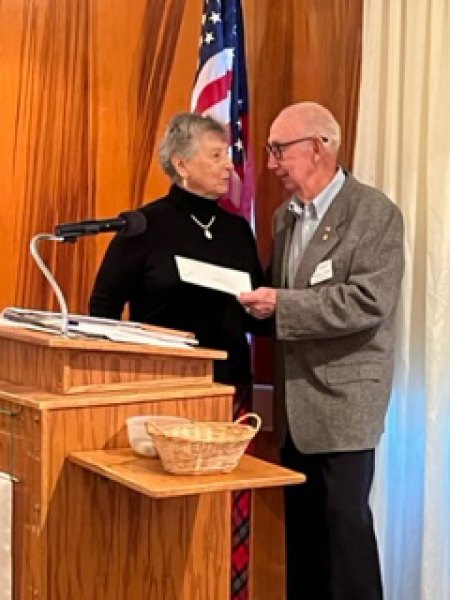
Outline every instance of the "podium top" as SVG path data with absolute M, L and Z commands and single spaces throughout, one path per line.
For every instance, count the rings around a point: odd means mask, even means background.
M 185 345 L 171 345 L 156 341 L 152 345 L 137 343 L 117 342 L 99 338 L 68 337 L 60 335 L 56 332 L 36 331 L 16 325 L 12 326 L 0 324 L 0 339 L 6 339 L 54 349 L 80 350 L 87 351 L 97 351 L 111 353 L 124 353 L 188 357 L 193 359 L 198 358 L 205 358 L 217 360 L 226 359 L 227 353 L 223 351 Z
M 12 327 L 20 326 L 26 329 L 64 335 L 68 337 L 107 339 L 113 341 L 154 345 L 168 345 L 172 346 L 179 345 L 197 345 L 198 341 L 192 333 L 126 320 L 127 321 L 70 313 L 63 315 L 57 312 L 28 309 L 17 307 L 5 307 L 0 314 L 0 325 Z
M 192 384 L 209 383 L 213 382 L 213 360 L 226 360 L 227 352 L 194 346 L 197 340 L 184 333 L 156 328 L 149 330 L 139 324 L 70 315 L 71 327 L 64 336 L 60 331 L 58 316 L 20 309 L 8 309 L 11 318 L 5 318 L 6 308 L 0 318 L 0 346 L 2 350 L 2 360 L 0 364 L 0 380 L 23 386 L 31 386 L 36 390 L 62 395 L 90 392 L 155 388 L 161 385 L 171 384 L 181 386 Z

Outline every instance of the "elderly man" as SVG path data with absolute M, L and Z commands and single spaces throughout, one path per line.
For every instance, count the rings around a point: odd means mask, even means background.
M 308 479 L 306 485 L 286 489 L 285 504 L 287 556 L 287 600 L 379 600 L 383 596 L 377 548 L 368 498 L 374 473 L 374 449 L 381 435 L 392 383 L 394 346 L 394 321 L 403 270 L 403 222 L 398 208 L 382 193 L 361 183 L 339 166 L 337 159 L 340 142 L 340 127 L 331 113 L 324 107 L 311 102 L 302 102 L 285 108 L 273 122 L 267 146 L 268 164 L 293 196 L 275 212 L 273 226 L 272 288 L 263 287 L 240 296 L 241 303 L 256 317 L 274 317 L 276 338 L 275 431 L 282 445 L 282 460 L 285 465 L 305 473 Z

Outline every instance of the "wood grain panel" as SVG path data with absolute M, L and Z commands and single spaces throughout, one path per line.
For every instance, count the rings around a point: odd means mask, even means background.
M 151 598 L 155 600 L 228 600 L 230 538 L 229 493 L 208 494 L 186 498 L 167 499 L 163 501 L 153 500 L 100 477 L 96 477 L 78 467 L 67 464 L 61 476 L 52 501 L 52 515 L 47 526 L 55 531 L 57 524 L 52 518 L 61 515 L 60 509 L 73 516 L 52 541 L 68 559 L 66 563 L 50 570 L 48 584 L 47 598 L 57 600 L 61 598 L 82 598 L 86 600 L 134 600 L 138 598 Z M 103 553 L 94 556 L 84 550 L 88 548 L 103 548 Z M 78 572 L 71 568 L 71 564 L 79 565 Z
M 151 460 L 137 455 L 128 447 L 118 449 L 107 449 L 79 452 L 72 452 L 69 457 L 70 461 L 94 473 L 154 499 L 161 499 L 195 495 L 207 493 L 250 489 L 254 490 L 262 488 L 286 485 L 294 485 L 305 481 L 304 475 L 267 462 L 246 454 L 241 457 L 238 464 L 231 472 L 189 475 L 178 474 L 176 477 L 164 470 L 162 462 L 156 458 Z
M 88 55 L 89 27 L 89 3 L 85 0 L 75 3 L 68 0 L 57 2 L 23 3 L 23 20 L 21 24 L 21 47 L 18 66 L 19 74 L 16 102 L 16 122 L 13 151 L 14 170 L 18 180 L 18 190 L 20 199 L 19 218 L 16 223 L 17 247 L 21 250 L 18 265 L 15 296 L 18 304 L 47 306 L 51 297 L 48 286 L 42 285 L 41 276 L 30 259 L 27 250 L 30 238 L 37 232 L 52 230 L 53 224 L 63 216 L 75 221 L 81 214 L 92 214 L 92 198 L 89 174 L 89 105 L 87 91 L 89 87 Z M 87 267 L 86 258 L 79 247 L 69 249 L 65 247 L 56 252 L 44 252 L 55 271 L 64 281 L 69 298 L 85 298 L 87 291 L 85 285 L 76 272 L 66 268 L 69 260 L 74 258 L 83 268 Z
M 47 541 L 50 567 L 46 598 L 51 599 L 67 598 L 135 600 L 134 589 L 148 590 L 148 596 L 156 599 L 225 598 L 225 592 L 216 590 L 214 580 L 202 585 L 204 578 L 199 570 L 203 560 L 197 553 L 208 552 L 209 558 L 216 557 L 220 577 L 228 577 L 230 528 L 227 513 L 229 498 L 220 494 L 203 496 L 193 505 L 187 504 L 185 499 L 169 500 L 167 505 L 149 501 L 134 493 L 128 493 L 121 487 L 73 470 L 64 460 L 71 451 L 95 448 L 115 448 L 126 446 L 125 418 L 137 414 L 180 414 L 194 418 L 230 420 L 230 397 L 210 399 L 198 396 L 186 402 L 174 400 L 137 405 L 92 407 L 55 410 L 45 415 L 48 436 L 44 452 L 49 458 L 45 468 L 48 475 L 47 499 L 51 499 L 43 533 Z M 218 525 L 217 530 L 206 538 L 210 540 L 205 550 L 204 541 L 208 518 L 201 515 L 203 509 Z M 97 544 L 106 549 L 95 564 L 85 549 Z M 166 540 L 172 535 L 181 542 L 178 552 L 168 554 Z M 194 578 L 187 581 L 175 577 L 176 567 L 181 574 L 188 566 L 193 568 Z M 129 540 L 131 535 L 136 554 L 130 555 L 122 551 L 123 540 Z M 57 558 L 59 552 L 67 553 L 67 564 L 61 565 Z M 113 511 L 104 521 L 94 514 L 107 510 Z M 152 557 L 144 564 L 136 565 L 134 557 Z M 105 529 L 100 523 L 110 520 L 114 523 L 114 527 Z M 70 564 L 79 564 L 79 577 Z M 86 527 L 87 522 L 98 523 L 97 528 Z M 189 596 L 193 588 L 201 595 Z M 164 581 L 164 587 L 157 588 L 157 581 Z M 200 585 L 210 586 L 197 590 Z
M 14 523 L 13 534 L 13 563 L 24 567 L 14 569 L 13 577 L 14 589 L 14 599 L 19 600 L 33 597 L 32 581 L 40 581 L 41 575 L 41 549 L 37 533 L 40 529 L 40 510 L 41 493 L 40 460 L 41 456 L 40 447 L 40 417 L 39 412 L 28 408 L 19 407 L 13 403 L 1 399 L 0 404 L 1 408 L 19 413 L 13 422 L 9 416 L 0 415 L 0 468 L 9 473 L 11 468 L 18 481 L 13 488 Z
M 75 356 L 71 352 L 68 357 L 69 371 L 64 390 L 65 393 L 76 393 L 90 390 L 111 389 L 124 389 L 128 384 L 136 388 L 141 387 L 146 383 L 155 385 L 162 382 L 173 383 L 182 381 L 187 385 L 194 383 L 212 382 L 212 366 L 210 361 L 202 361 L 197 359 L 177 358 L 173 357 L 169 360 L 164 354 L 153 356 L 138 356 L 116 354 L 112 357 L 101 353 L 81 353 Z
M 225 353 L 199 348 L 173 348 L 148 345 L 120 344 L 104 341 L 75 339 L 49 335 L 41 332 L 31 332 L 17 328 L 0 327 L 0 336 L 3 331 L 5 336 L 0 337 L 0 349 L 3 359 L 0 363 L 0 380 L 10 383 L 34 387 L 34 389 L 63 394 L 118 389 L 129 386 L 136 389 L 143 385 L 155 385 L 159 383 L 182 383 L 186 385 L 194 383 L 211 383 L 213 375 L 212 357 L 223 357 Z
M 63 351 L 57 352 L 49 348 L 40 348 L 24 343 L 2 339 L 0 339 L 0 350 L 2 357 L 0 364 L 0 379 L 7 382 L 14 383 L 21 383 L 25 385 L 33 385 L 38 388 L 56 391 L 62 391 L 65 377 L 64 368 Z
M 55 298 L 28 253 L 28 243 L 35 233 L 52 230 L 56 223 L 90 218 L 111 216 L 147 201 L 149 171 L 156 141 L 162 130 L 161 115 L 169 107 L 170 114 L 186 108 L 195 69 L 201 6 L 197 0 L 117 0 L 110 2 L 99 0 L 36 0 L 2 3 L 0 13 L 0 81 L 4 84 L 0 107 L 5 126 L 0 133 L 0 173 L 0 191 L 5 201 L 8 217 L 2 223 L 1 249 L 11 258 L 0 274 L 4 284 L 0 294 L 0 306 L 13 304 L 41 308 L 56 308 Z M 85 312 L 94 275 L 109 236 L 102 239 L 86 238 L 73 245 L 42 244 L 42 253 L 67 296 L 69 307 L 73 312 Z M 159 169 L 152 177 L 167 189 L 167 181 Z M 180 88 L 184 99 L 180 104 Z
M 168 556 L 161 568 L 157 560 L 149 562 L 148 543 L 153 551 L 159 543 L 159 524 L 152 520 L 148 534 L 154 537 L 142 546 L 134 542 L 135 504 L 128 508 L 128 496 L 119 517 L 125 512 L 125 521 L 117 523 L 115 510 L 119 501 L 112 497 L 113 505 L 102 510 L 111 510 L 115 535 L 113 548 L 119 548 L 118 554 L 113 554 L 119 576 L 115 579 L 109 576 L 106 588 L 98 580 L 98 570 L 103 564 L 104 548 L 101 544 L 94 550 L 92 538 L 80 538 L 85 547 L 77 545 L 78 530 L 92 532 L 96 527 L 86 527 L 84 520 L 74 535 L 71 530 L 75 515 L 87 495 L 88 499 L 88 514 L 94 504 L 88 493 L 78 487 L 68 472 L 65 460 L 73 450 L 127 446 L 125 423 L 127 416 L 139 414 L 179 414 L 202 420 L 230 420 L 233 388 L 212 383 L 194 386 L 184 385 L 182 374 L 190 375 L 193 354 L 179 349 L 172 350 L 178 369 L 178 388 L 153 381 L 147 397 L 144 386 L 134 392 L 116 392 L 116 397 L 109 402 L 106 394 L 84 394 L 84 403 L 79 404 L 74 396 L 58 405 L 58 395 L 41 387 L 52 388 L 52 378 L 58 382 L 64 379 L 71 358 L 90 354 L 91 341 L 62 340 L 49 335 L 35 334 L 33 346 L 29 331 L 21 334 L 29 343 L 25 344 L 18 329 L 14 331 L 7 329 L 5 335 L 5 360 L 11 366 L 13 357 L 25 363 L 14 371 L 19 383 L 30 375 L 28 362 L 33 364 L 39 389 L 22 388 L 17 384 L 2 384 L 0 391 L 0 405 L 19 413 L 13 418 L 1 414 L 0 423 L 0 464 L 21 478 L 17 486 L 17 508 L 14 512 L 14 599 L 28 598 L 123 598 L 133 569 L 130 559 L 135 549 L 146 553 L 140 559 L 143 569 L 139 579 L 134 572 L 133 589 L 148 590 L 147 575 L 150 564 L 155 566 L 154 575 L 159 578 L 160 599 L 166 592 L 166 563 L 174 551 L 167 549 Z M 193 538 L 190 514 L 192 506 L 183 500 L 178 507 L 181 521 L 188 520 L 185 539 L 197 542 L 200 548 L 182 548 L 179 559 L 169 565 L 189 568 L 192 576 L 187 583 L 182 570 L 176 577 L 176 595 L 181 584 L 186 587 L 185 598 L 196 588 L 201 572 L 200 561 L 209 547 L 211 536 L 207 536 L 205 526 L 197 528 Z M 218 518 L 214 529 L 225 532 L 216 549 L 218 564 L 224 564 L 222 551 L 228 553 L 230 539 L 229 498 L 222 495 L 222 499 L 211 496 L 211 505 L 194 501 L 207 514 L 194 516 L 206 524 L 213 517 Z M 144 365 L 148 369 L 170 371 L 171 356 L 158 357 L 158 348 L 144 348 L 137 346 L 136 365 L 142 357 L 155 360 Z M 218 577 L 211 583 L 201 583 L 202 598 L 208 598 L 207 594 L 228 588 L 228 570 L 221 567 Z M 109 359 L 122 358 L 117 345 L 107 344 L 101 357 L 106 368 Z M 151 512 L 149 519 L 159 518 L 169 524 L 163 534 L 174 532 L 169 512 Z M 40 380 L 36 365 L 43 354 L 47 355 L 46 372 Z M 213 352 L 202 348 L 200 362 L 206 362 L 210 374 Z M 130 347 L 122 359 L 131 364 L 132 356 Z M 180 364 L 180 352 L 185 355 L 186 366 Z M 81 361 L 86 368 L 94 366 L 88 361 Z M 12 450 L 18 455 L 16 470 Z M 18 354 L 13 351 L 21 345 L 22 352 Z M 76 497 L 78 492 L 83 495 L 79 503 Z M 216 555 L 212 554 L 213 566 L 216 562 Z M 88 380 L 88 374 L 83 374 L 81 379 Z M 93 549 L 92 557 L 85 548 Z M 99 559 L 93 565 L 93 555 Z
M 252 546 L 251 550 L 253 571 L 253 600 L 263 600 L 266 595 L 272 600 L 285 600 L 285 551 L 283 489 L 265 489 L 253 495 L 252 510 Z M 255 441 L 255 455 L 277 464 L 279 463 L 279 452 L 273 440 L 273 435 L 269 432 L 260 432 Z
M 14 401 L 17 405 L 42 410 L 60 410 L 65 408 L 84 407 L 145 403 L 150 402 L 186 400 L 190 400 L 199 396 L 212 402 L 217 398 L 233 395 L 234 387 L 215 383 L 185 385 L 160 383 L 156 385 L 142 386 L 140 389 L 127 385 L 125 390 L 104 390 L 63 396 L 49 392 L 44 392 L 29 386 L 18 386 L 0 380 L 0 398 L 9 401 Z
M 137 494 L 131 498 L 115 490 L 106 493 L 113 494 L 114 530 L 84 531 L 81 508 L 85 494 L 77 501 L 65 464 L 65 458 L 73 450 L 123 447 L 127 445 L 125 418 L 139 414 L 179 414 L 198 419 L 229 420 L 231 416 L 231 395 L 209 396 L 198 393 L 187 400 L 181 397 L 136 404 L 129 399 L 127 405 L 55 409 L 51 411 L 39 411 L 4 400 L 0 400 L 0 406 L 21 411 L 15 426 L 15 473 L 21 481 L 14 488 L 14 519 L 15 599 L 33 598 L 66 598 L 134 600 L 133 585 L 141 584 L 150 589 L 154 579 L 149 566 L 157 554 L 157 544 L 149 546 L 149 537 L 159 525 L 154 522 L 155 515 L 165 523 L 157 532 L 160 537 L 172 533 L 175 526 L 177 537 L 186 527 L 183 539 L 185 543 L 177 561 L 201 561 L 202 557 L 188 549 L 188 542 L 203 538 L 210 518 L 219 517 L 217 547 L 206 550 L 217 554 L 217 565 L 228 582 L 228 561 L 224 560 L 229 550 L 229 521 L 225 516 L 229 508 L 228 498 L 204 497 L 206 517 L 189 510 L 182 501 L 172 508 L 178 514 L 187 509 L 187 519 L 171 519 L 169 506 L 160 514 L 160 507 L 146 503 L 142 506 Z M 145 550 L 145 564 L 139 566 L 147 582 L 135 581 L 133 555 L 122 552 L 120 541 L 137 535 L 138 529 L 141 536 L 135 545 L 137 553 Z M 8 468 L 9 444 L 11 429 L 10 417 L 0 415 L 0 467 Z M 85 535 L 104 541 L 105 553 L 95 568 L 87 549 L 92 538 L 86 539 Z M 80 561 L 83 574 L 79 579 L 73 569 L 69 578 L 67 572 L 72 563 L 58 559 L 66 550 L 71 557 Z M 102 490 L 92 492 L 92 481 L 87 488 L 87 498 L 99 510 L 104 508 Z M 156 559 L 154 575 L 165 576 L 174 565 L 166 555 L 163 565 Z M 112 555 L 118 562 L 117 580 L 111 579 L 109 562 Z M 206 594 L 215 592 L 214 581 L 210 581 L 208 590 L 199 598 L 211 598 Z M 108 542 L 110 538 L 114 541 L 110 553 Z M 161 588 L 155 598 L 164 598 Z M 174 590 L 178 590 L 181 581 L 177 581 Z M 130 530 L 126 524 L 129 515 Z M 192 580 L 190 586 L 199 585 Z
M 188 106 L 197 59 L 201 0 L 110 0 L 32 0 L 0 1 L 0 112 L 3 118 L 0 133 L 0 196 L 2 203 L 0 218 L 0 307 L 13 304 L 39 308 L 55 308 L 55 299 L 28 254 L 28 244 L 33 234 L 52 229 L 55 223 L 93 217 L 104 218 L 164 194 L 168 184 L 157 163 L 154 149 L 170 116 Z M 274 177 L 266 172 L 264 146 L 271 120 L 283 106 L 302 99 L 318 100 L 332 108 L 344 128 L 343 163 L 351 167 L 359 84 L 362 0 L 244 0 L 246 23 L 252 133 L 256 172 L 256 222 L 261 255 L 266 262 L 270 251 L 270 216 L 285 194 Z M 44 254 L 67 296 L 71 311 L 85 312 L 92 279 L 110 236 L 83 239 L 78 244 L 44 248 Z M 256 350 L 256 381 L 271 383 L 271 352 Z M 257 533 L 255 552 L 271 543 L 266 536 L 271 530 L 263 525 Z M 279 593 L 276 588 L 263 588 L 272 599 Z

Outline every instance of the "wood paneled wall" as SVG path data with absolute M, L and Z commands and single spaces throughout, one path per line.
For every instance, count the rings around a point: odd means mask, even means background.
M 197 61 L 202 0 L 3 0 L 0 4 L 0 117 L 0 165 L 1 229 L 0 306 L 13 304 L 41 308 L 56 307 L 55 298 L 29 255 L 28 242 L 37 232 L 52 231 L 56 223 L 87 218 L 105 218 L 159 196 L 167 189 L 167 181 L 157 163 L 155 150 L 168 118 L 179 110 L 187 110 Z M 269 254 L 271 213 L 284 196 L 279 184 L 265 169 L 264 145 L 271 120 L 283 106 L 302 99 L 315 99 L 331 107 L 344 127 L 343 162 L 350 166 L 355 128 L 359 80 L 362 0 L 244 0 L 252 127 L 257 183 L 256 206 L 257 229 L 262 258 L 266 261 Z M 110 236 L 82 239 L 75 245 L 42 244 L 43 252 L 67 296 L 70 310 L 85 312 L 92 279 Z
M 52 232 L 56 223 L 89 218 L 104 218 L 139 205 L 166 189 L 166 181 L 153 160 L 155 144 L 169 116 L 180 109 L 187 109 L 196 65 L 202 2 L 194 0 L 32 0 L 5 0 L 0 3 L 0 110 L 2 126 L 0 130 L 0 192 L 2 201 L 0 250 L 2 255 L 0 306 L 13 304 L 38 308 L 56 307 L 52 293 L 29 255 L 28 242 L 37 232 Z M 94 275 L 109 237 L 83 238 L 76 245 L 46 242 L 42 244 L 43 253 L 67 296 L 70 310 L 85 312 Z
M 157 197 L 167 190 L 167 181 L 157 163 L 155 150 L 167 121 L 176 111 L 187 110 L 196 67 L 203 0 L 0 0 L 0 306 L 15 305 L 46 309 L 57 307 L 52 292 L 30 257 L 28 247 L 31 237 L 39 232 L 52 231 L 55 224 L 74 220 L 109 217 Z M 270 248 L 270 225 L 272 212 L 285 195 L 274 176 L 266 172 L 264 146 L 271 121 L 284 106 L 307 98 L 328 105 L 343 126 L 342 163 L 351 167 L 357 113 L 361 48 L 362 0 L 244 0 L 252 133 L 256 172 L 256 219 L 258 240 L 263 260 L 267 261 Z M 85 312 L 94 275 L 110 237 L 106 235 L 82 239 L 76 244 L 43 243 L 43 253 L 66 294 L 70 311 Z M 280 577 L 283 562 L 261 553 L 254 558 L 259 572 L 255 592 L 275 600 L 282 597 L 281 585 L 270 589 L 270 581 Z M 268 501 L 261 529 L 273 536 L 268 547 L 276 548 L 280 527 L 280 502 Z M 258 382 L 271 382 L 268 346 L 256 347 L 256 376 Z

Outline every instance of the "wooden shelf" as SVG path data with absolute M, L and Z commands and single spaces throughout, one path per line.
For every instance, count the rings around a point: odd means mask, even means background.
M 122 449 L 73 452 L 68 457 L 70 461 L 84 468 L 152 498 L 159 499 L 244 489 L 264 488 L 298 484 L 303 483 L 306 479 L 304 475 L 248 455 L 243 456 L 237 468 L 229 474 L 191 475 L 175 475 L 165 472 L 159 459 L 140 457 L 130 449 Z
M 129 383 L 125 389 L 107 390 L 100 390 L 96 392 L 82 392 L 70 395 L 62 395 L 50 392 L 42 391 L 34 387 L 18 385 L 0 380 L 0 400 L 12 401 L 18 405 L 24 406 L 40 410 L 60 410 L 66 408 L 72 408 L 112 406 L 154 402 L 173 399 L 186 400 L 199 397 L 220 397 L 233 394 L 234 387 L 214 382 L 181 384 L 172 382 L 155 384 L 149 383 L 145 385 L 139 384 L 134 387 Z

